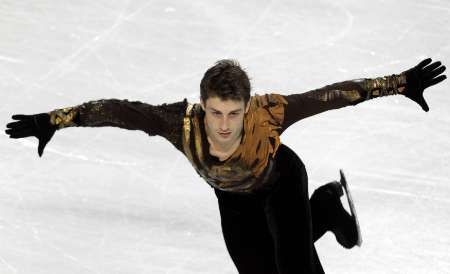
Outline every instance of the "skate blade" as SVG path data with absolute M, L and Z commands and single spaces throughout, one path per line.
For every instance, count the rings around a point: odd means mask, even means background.
M 352 196 L 350 191 L 344 174 L 342 169 L 340 169 L 340 181 L 343 187 L 346 194 L 349 205 L 351 212 L 352 215 L 355 219 L 356 224 L 357 228 L 358 238 L 356 245 L 360 247 L 361 247 L 362 243 L 362 239 L 360 227 L 353 200 Z

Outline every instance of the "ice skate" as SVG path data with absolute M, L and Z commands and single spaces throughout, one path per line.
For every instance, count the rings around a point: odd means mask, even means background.
M 314 235 L 315 239 L 319 238 L 328 231 L 331 231 L 335 236 L 339 244 L 348 249 L 352 248 L 356 245 L 360 246 L 361 242 L 361 238 L 359 230 L 359 226 L 354 209 L 353 201 L 349 196 L 348 185 L 341 172 L 341 180 L 329 182 L 315 190 L 311 198 L 311 204 L 317 217 L 313 218 L 313 225 L 316 225 Z M 341 198 L 344 194 L 344 190 L 347 195 L 350 207 L 352 209 L 350 213 L 345 209 L 341 201 Z

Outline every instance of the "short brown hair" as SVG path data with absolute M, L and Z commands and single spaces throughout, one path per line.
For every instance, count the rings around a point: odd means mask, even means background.
M 200 86 L 201 99 L 206 103 L 206 100 L 210 97 L 216 96 L 223 100 L 244 100 L 245 106 L 250 98 L 251 85 L 250 80 L 247 74 L 237 61 L 233 59 L 224 59 L 216 62 L 214 66 L 208 69 L 205 73 L 201 81 Z

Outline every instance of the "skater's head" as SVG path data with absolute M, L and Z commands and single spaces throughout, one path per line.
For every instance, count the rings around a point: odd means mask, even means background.
M 206 103 L 208 98 L 213 97 L 218 97 L 223 100 L 231 100 L 238 101 L 243 100 L 246 106 L 250 97 L 251 86 L 249 78 L 246 72 L 242 69 L 237 61 L 232 59 L 224 59 L 216 62 L 214 66 L 210 67 L 205 73 L 200 84 L 201 102 Z
M 201 82 L 201 105 L 205 113 L 205 126 L 208 137 L 211 138 L 214 143 L 224 147 L 228 147 L 241 137 L 245 113 L 249 110 L 250 88 L 250 82 L 246 73 L 235 60 L 220 60 L 212 67 L 207 70 Z

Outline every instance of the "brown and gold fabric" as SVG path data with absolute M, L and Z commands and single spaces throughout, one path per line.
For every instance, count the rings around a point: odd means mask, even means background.
M 251 97 L 249 110 L 244 117 L 244 130 L 241 141 L 241 145 L 237 149 L 228 159 L 222 162 L 217 161 L 213 161 L 211 156 L 209 156 L 209 145 L 206 136 L 203 123 L 204 113 L 199 104 L 189 105 L 184 119 L 183 142 L 183 146 L 184 152 L 199 174 L 212 186 L 226 191 L 241 192 L 250 192 L 257 189 L 268 182 L 268 178 L 271 174 L 273 166 L 272 160 L 275 155 L 280 144 L 280 131 L 284 116 L 284 108 L 287 103 L 281 95 L 275 94 L 267 94 L 262 96 L 256 95 Z

